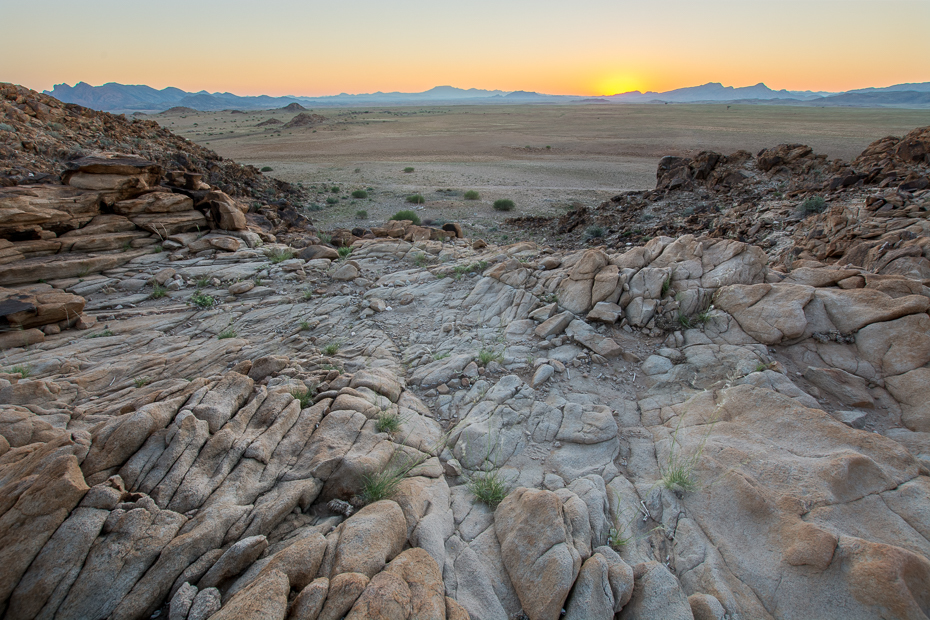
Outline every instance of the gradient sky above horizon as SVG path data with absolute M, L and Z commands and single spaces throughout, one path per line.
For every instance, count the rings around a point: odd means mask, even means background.
M 4 32 L 0 50 L 0 79 L 43 91 L 58 83 L 122 83 L 251 95 L 322 95 L 384 91 L 419 92 L 438 85 L 581 95 L 603 95 L 634 90 L 662 91 L 714 81 L 736 87 L 763 82 L 773 89 L 836 91 L 930 80 L 930 0 L 664 0 L 660 3 L 641 0 L 475 0 L 455 3 L 441 0 L 348 1 L 280 0 L 162 0 L 156 3 L 107 0 L 32 0 L 3 6 Z

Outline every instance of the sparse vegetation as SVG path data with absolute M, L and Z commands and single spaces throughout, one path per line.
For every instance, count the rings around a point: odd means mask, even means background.
M 471 476 L 468 482 L 468 490 L 480 501 L 492 509 L 496 509 L 499 504 L 507 496 L 508 490 L 508 486 L 499 471 L 495 470 L 483 472 L 478 472 Z
M 237 333 L 232 327 L 228 327 L 228 328 L 219 333 L 217 337 L 219 339 L 224 339 L 235 338 L 237 337 Z
M 151 382 L 150 378 L 144 376 L 136 378 L 133 382 L 136 388 L 141 388 Z
M 268 255 L 270 262 L 274 264 L 280 263 L 284 261 L 292 259 L 294 255 L 292 251 L 288 249 L 273 249 Z
M 10 373 L 16 374 L 20 374 L 22 379 L 28 378 L 32 373 L 31 367 L 27 364 L 18 364 L 20 365 L 15 365 L 11 368 Z
M 326 199 L 326 203 L 330 205 L 333 205 L 338 204 L 339 200 L 337 197 L 327 197 Z
M 299 330 L 302 331 L 306 331 L 310 330 L 310 325 L 308 321 L 305 320 L 300 322 L 299 326 Z
M 493 361 L 501 361 L 503 358 L 502 354 L 495 351 L 489 348 L 483 348 L 479 351 L 477 360 L 479 365 L 486 366 Z
M 707 429 L 703 434 L 698 446 L 690 456 L 683 454 L 683 447 L 678 439 L 683 418 L 680 418 L 676 427 L 670 438 L 669 454 L 663 467 L 660 463 L 661 484 L 666 488 L 680 494 L 693 491 L 698 488 L 698 481 L 695 472 L 695 467 L 701 458 L 708 439 L 716 419 L 716 411 L 713 418 L 706 425 Z
M 109 328 L 105 328 L 105 329 L 99 332 L 93 333 L 88 335 L 87 338 L 109 337 L 115 335 Z
M 296 389 L 290 392 L 293 397 L 300 402 L 301 409 L 305 409 L 313 404 L 313 399 L 315 395 L 313 390 L 305 388 L 304 390 Z
M 480 196 L 479 192 L 475 190 L 469 190 L 463 193 L 463 198 L 466 200 L 479 200 Z
M 324 346 L 321 351 L 324 355 L 329 356 L 335 355 L 339 351 L 340 347 L 340 343 L 333 341 Z
M 413 173 L 415 169 L 412 167 L 405 167 L 403 170 L 404 173 Z
M 190 299 L 190 302 L 195 305 L 202 308 L 208 308 L 213 306 L 215 302 L 214 297 L 207 295 L 198 289 Z
M 664 298 L 669 292 L 671 288 L 672 281 L 672 277 L 670 273 L 665 279 L 662 284 L 661 291 L 661 298 Z
M 401 210 L 396 213 L 389 219 L 397 221 L 409 220 L 415 225 L 420 225 L 421 221 L 418 215 L 414 211 L 408 210 Z
M 805 217 L 818 213 L 822 213 L 827 207 L 827 202 L 822 196 L 812 196 L 807 198 L 806 198 L 798 208 L 798 211 Z
M 345 259 L 352 253 L 353 249 L 350 247 L 342 246 L 337 249 L 338 254 L 341 259 Z
M 360 190 L 356 190 L 351 193 L 352 198 L 359 199 L 363 199 L 368 198 L 368 192 L 364 190 L 358 189 Z
M 333 193 L 338 193 L 340 192 L 340 188 L 337 186 L 334 186 L 330 187 L 330 192 Z
M 493 204 L 493 208 L 498 211 L 511 211 L 515 208 L 515 204 L 513 200 L 509 199 L 497 199 Z
M 260 169 L 261 172 L 269 172 L 273 171 L 273 168 L 269 166 L 265 166 Z
M 355 214 L 356 219 L 366 219 L 368 218 L 368 214 L 367 210 L 357 210 Z
M 585 237 L 588 239 L 602 238 L 605 234 L 605 230 L 603 226 L 597 225 L 592 225 L 586 229 L 585 233 Z
M 388 411 L 382 411 L 378 416 L 376 423 L 377 432 L 393 433 L 399 431 L 401 421 L 400 417 L 396 412 Z
M 401 453 L 400 462 L 395 462 L 399 453 L 395 452 L 392 456 L 387 466 L 371 474 L 364 476 L 362 482 L 362 488 L 358 498 L 362 504 L 366 505 L 378 501 L 391 498 L 396 492 L 399 485 L 413 469 L 422 463 L 430 455 L 424 452 L 414 459 Z
M 195 280 L 195 283 L 198 288 L 205 288 L 210 285 L 211 279 L 207 276 L 201 276 Z
M 304 301 L 308 301 L 312 299 L 314 294 L 313 291 L 309 287 L 302 292 L 301 296 Z
M 167 288 L 161 285 L 156 283 L 153 287 L 153 291 L 149 297 L 153 299 L 157 299 L 164 298 L 167 294 Z
M 424 197 L 420 194 L 413 194 L 406 197 L 406 202 L 414 204 L 424 204 L 426 201 Z

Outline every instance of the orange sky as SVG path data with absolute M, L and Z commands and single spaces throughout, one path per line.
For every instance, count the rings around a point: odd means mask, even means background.
M 174 86 L 190 91 L 227 91 L 242 95 L 320 95 L 385 91 L 417 92 L 439 85 L 597 96 L 636 89 L 660 91 L 714 81 L 735 87 L 763 82 L 775 89 L 834 91 L 930 80 L 930 0 L 720 0 L 655 2 L 615 0 L 473 0 L 456 4 L 434 0 L 357 1 L 267 0 L 261 3 L 236 0 L 163 0 L 157 3 L 130 3 L 114 0 L 32 0 L 3 7 L 5 27 L 0 49 L 0 79 L 43 90 L 62 82 L 145 84 L 158 88 Z

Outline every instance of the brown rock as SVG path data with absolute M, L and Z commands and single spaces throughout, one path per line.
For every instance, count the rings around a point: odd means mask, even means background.
M 45 341 L 45 334 L 38 329 L 30 329 L 26 330 L 0 333 L 0 350 L 27 346 Z
M 383 500 L 368 505 L 345 521 L 336 552 L 332 575 L 348 572 L 357 572 L 372 577 L 381 570 L 385 564 L 400 553 L 407 538 L 407 530 L 405 518 L 402 510 L 398 504 L 389 500 Z
M 292 602 L 288 615 L 288 620 L 318 620 L 319 615 L 325 603 L 329 589 L 329 579 L 322 577 L 316 579 L 304 588 Z
M 317 620 L 340 620 L 351 609 L 367 586 L 370 580 L 368 576 L 358 573 L 351 572 L 337 575 L 330 580 L 327 598 Z
M 288 596 L 290 588 L 287 576 L 281 572 L 276 570 L 268 572 L 248 586 L 235 594 L 230 599 L 217 613 L 211 616 L 211 620 L 283 620 L 287 614 L 288 606 Z
M 405 581 L 410 591 L 410 620 L 426 620 L 434 618 L 442 618 L 446 607 L 441 569 L 431 555 L 421 548 L 411 548 L 399 555 L 385 568 L 385 572 L 396 574 Z
M 142 214 L 163 213 L 172 213 L 190 211 L 194 209 L 193 200 L 185 195 L 168 192 L 157 191 L 145 194 L 135 199 L 117 202 L 113 206 L 114 212 L 120 215 L 131 216 Z
M 387 572 L 377 573 L 371 581 L 345 620 L 406 620 L 410 617 L 411 605 L 411 593 L 406 583 L 398 576 Z

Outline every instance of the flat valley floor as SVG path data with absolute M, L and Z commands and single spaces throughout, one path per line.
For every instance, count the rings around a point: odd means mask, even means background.
M 548 105 L 322 108 L 307 111 L 325 118 L 307 126 L 287 127 L 297 111 L 162 113 L 149 117 L 170 129 L 235 161 L 272 169 L 264 173 L 311 189 L 311 218 L 322 228 L 365 226 L 384 221 L 400 209 L 415 208 L 422 219 L 464 222 L 471 232 L 503 243 L 520 237 L 520 231 L 499 229 L 502 219 L 519 215 L 559 215 L 578 205 L 593 206 L 621 191 L 654 188 L 656 165 L 663 155 L 692 155 L 707 149 L 729 154 L 740 149 L 754 152 L 783 143 L 804 143 L 831 158 L 854 159 L 870 142 L 888 135 L 901 135 L 918 126 L 930 124 L 929 110 L 791 107 L 754 105 Z M 492 202 L 502 198 L 512 199 L 517 207 L 509 213 L 493 211 Z M 423 195 L 425 204 L 414 206 L 405 201 L 412 194 Z M 466 190 L 479 191 L 480 200 L 463 200 Z M 367 191 L 367 198 L 353 199 L 352 191 Z

